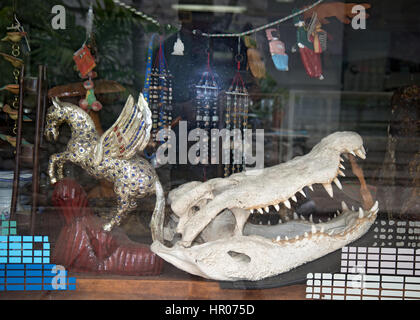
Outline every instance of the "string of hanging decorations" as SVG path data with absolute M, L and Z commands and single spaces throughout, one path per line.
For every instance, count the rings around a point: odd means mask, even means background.
M 159 27 L 162 25 L 155 19 L 142 12 L 131 6 L 121 1 L 117 0 L 111 0 L 113 1 L 115 5 L 122 7 L 128 10 L 146 20 L 154 24 Z
M 207 37 L 240 37 L 256 33 L 284 22 L 293 18 L 313 8 L 323 2 L 325 0 L 319 0 L 309 6 L 295 12 L 283 18 L 279 19 L 275 21 L 253 29 L 239 33 L 234 33 L 214 34 L 204 33 L 196 29 L 191 32 L 196 35 L 201 35 Z
M 324 1 L 325 0 L 318 0 L 311 5 L 282 18 L 275 21 L 253 29 L 239 33 L 232 33 L 216 34 L 204 33 L 196 29 L 191 32 L 195 35 L 199 35 L 207 37 L 240 37 L 256 33 L 284 22 L 302 14 L 307 11 L 310 10 Z M 160 27 L 161 25 L 157 20 L 151 17 L 131 6 L 119 0 L 113 0 L 114 4 L 124 8 L 143 18 Z

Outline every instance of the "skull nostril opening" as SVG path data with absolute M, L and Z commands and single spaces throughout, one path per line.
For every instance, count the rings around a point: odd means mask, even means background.
M 230 257 L 238 262 L 243 263 L 249 263 L 251 262 L 251 258 L 247 255 L 243 253 L 233 251 L 229 251 L 227 252 Z
M 193 213 L 197 212 L 201 209 L 197 206 L 193 206 L 192 209 Z

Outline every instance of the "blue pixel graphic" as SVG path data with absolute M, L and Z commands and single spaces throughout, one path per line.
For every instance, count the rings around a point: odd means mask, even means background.
M 48 236 L 26 236 L 16 235 L 16 221 L 1 221 L 0 244 L 0 291 L 14 291 L 53 290 L 76 290 L 76 278 L 69 277 L 64 267 L 50 263 L 50 251 L 51 249 Z

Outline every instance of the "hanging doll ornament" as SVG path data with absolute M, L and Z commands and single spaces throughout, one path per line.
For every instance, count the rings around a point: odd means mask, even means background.
M 87 112 L 90 108 L 94 111 L 100 111 L 102 108 L 102 104 L 97 100 L 95 95 L 94 92 L 94 84 L 90 76 L 89 75 L 89 80 L 87 80 L 83 82 L 83 86 L 86 90 L 86 96 L 85 98 L 80 100 L 79 102 L 79 106 Z
M 269 42 L 269 47 L 273 62 L 276 68 L 281 71 L 288 71 L 288 56 L 285 51 L 285 47 L 284 43 L 280 39 L 278 30 L 274 28 L 266 29 L 266 35 Z
M 243 38 L 245 45 L 247 49 L 247 59 L 248 63 L 247 68 L 250 69 L 251 73 L 254 77 L 258 79 L 265 78 L 266 74 L 266 70 L 264 62 L 260 52 L 259 51 L 257 47 L 257 43 L 256 38 L 252 39 L 252 38 L 248 36 L 244 36 Z
M 314 12 L 311 18 L 308 28 L 307 33 L 308 41 L 312 42 L 313 44 L 315 54 L 316 53 L 321 53 L 327 50 L 327 32 L 322 29 L 322 25 L 319 20 L 316 12 Z
M 226 177 L 234 173 L 241 172 L 244 167 L 244 162 L 243 153 L 238 145 L 235 145 L 235 141 L 239 141 L 237 138 L 244 135 L 244 130 L 247 129 L 248 121 L 248 111 L 250 102 L 249 95 L 240 72 L 240 68 L 242 59 L 242 55 L 240 53 L 240 46 L 238 41 L 238 53 L 235 59 L 237 66 L 237 70 L 228 91 L 225 92 L 226 96 L 225 123 L 226 130 L 233 130 L 234 134 L 234 141 L 223 148 L 225 159 L 233 159 L 232 164 L 225 164 L 224 171 L 224 176 Z
M 294 16 L 294 24 L 297 28 L 297 44 L 301 56 L 302 62 L 308 75 L 312 78 L 317 78 L 323 80 L 324 78 L 322 74 L 322 68 L 320 56 L 322 49 L 320 44 L 315 47 L 313 42 L 309 39 L 315 40 L 315 36 L 308 33 L 309 28 L 302 15 Z M 313 26 L 312 33 L 317 34 L 317 30 Z M 315 19 L 312 19 L 312 25 L 316 25 L 316 16 Z M 320 36 L 317 36 L 318 41 L 319 40 Z M 321 34 L 321 38 L 323 37 Z M 318 52 L 314 51 L 317 50 Z

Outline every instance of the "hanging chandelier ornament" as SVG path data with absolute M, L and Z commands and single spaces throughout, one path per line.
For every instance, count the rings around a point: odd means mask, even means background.
M 194 87 L 195 91 L 195 103 L 196 123 L 196 127 L 205 130 L 207 133 L 207 138 L 203 141 L 205 146 L 208 146 L 208 138 L 211 134 L 211 129 L 217 129 L 219 125 L 219 109 L 218 98 L 220 91 L 220 87 L 216 78 L 216 76 L 213 72 L 210 65 L 210 49 L 208 45 L 207 50 L 207 61 L 206 70 L 203 72 L 199 81 Z M 202 163 L 207 164 L 209 163 L 208 154 L 208 147 L 206 151 L 199 155 Z M 216 156 L 213 149 L 212 159 Z M 204 168 L 204 176 L 206 180 L 206 173 Z
M 238 142 L 238 141 L 242 142 L 242 139 L 237 139 L 243 137 L 244 131 L 248 125 L 248 111 L 250 103 L 249 94 L 242 77 L 240 73 L 240 69 L 243 58 L 240 52 L 240 38 L 238 38 L 238 53 L 235 57 L 235 61 L 237 65 L 237 69 L 235 75 L 229 88 L 226 92 L 225 126 L 227 130 L 233 130 L 234 134 L 234 141 L 223 147 L 225 159 L 233 159 L 230 164 L 225 164 L 224 171 L 225 178 L 231 174 L 243 171 L 244 167 L 244 160 L 242 147 L 235 145 L 235 141 Z

